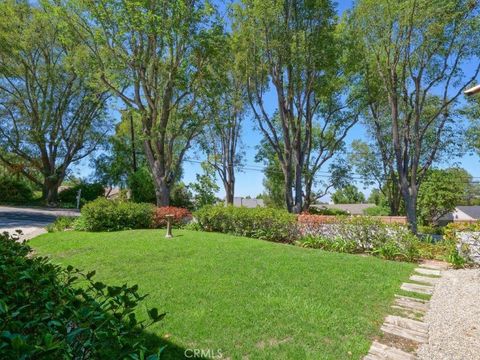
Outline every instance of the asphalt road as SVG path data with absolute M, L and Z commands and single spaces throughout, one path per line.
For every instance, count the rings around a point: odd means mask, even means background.
M 52 222 L 59 216 L 77 216 L 79 212 L 72 210 L 63 210 L 39 208 L 30 208 L 12 207 L 0 206 L 0 233 L 5 231 L 13 233 L 18 229 L 22 230 L 23 234 L 20 239 L 28 239 L 45 232 L 45 227 Z

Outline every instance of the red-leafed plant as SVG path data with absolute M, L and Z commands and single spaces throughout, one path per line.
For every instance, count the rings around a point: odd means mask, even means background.
M 167 223 L 167 215 L 172 215 L 171 224 L 175 226 L 181 226 L 186 224 L 192 219 L 192 215 L 189 210 L 181 207 L 166 206 L 164 207 L 156 207 L 153 223 L 154 222 L 153 226 L 157 228 L 160 227 L 166 227 Z

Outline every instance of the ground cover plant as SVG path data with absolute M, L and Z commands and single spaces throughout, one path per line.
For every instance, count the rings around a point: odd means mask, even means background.
M 237 359 L 246 356 L 252 359 L 334 359 L 359 358 L 366 354 L 373 337 L 379 334 L 379 328 L 401 283 L 406 280 L 413 269 L 413 264 L 387 261 L 376 258 L 333 253 L 223 234 L 174 229 L 174 239 L 164 239 L 164 231 L 142 230 L 102 233 L 70 232 L 48 233 L 30 241 L 38 254 L 50 256 L 55 262 L 87 269 L 96 269 L 98 280 L 111 284 L 138 284 L 141 290 L 149 295 L 143 302 L 145 306 L 162 308 L 168 315 L 161 322 L 152 326 L 149 331 L 169 339 L 171 345 L 162 352 L 162 359 L 182 359 L 184 354 L 177 349 L 203 349 L 220 350 L 225 358 Z M 147 312 L 140 307 L 137 312 L 139 320 L 147 318 Z
M 161 320 L 164 315 L 155 308 L 147 310 L 148 318 L 138 322 L 134 310 L 147 296 L 139 294 L 137 285 L 130 285 L 120 282 L 113 286 L 94 280 L 95 271 L 85 273 L 71 266 L 63 267 L 51 263 L 45 258 L 32 256 L 31 249 L 28 245 L 16 242 L 5 233 L 0 236 L 0 359 L 82 359 L 123 358 L 140 359 L 148 355 L 145 338 L 142 334 L 146 327 Z M 158 358 L 158 351 L 148 358 L 153 360 Z

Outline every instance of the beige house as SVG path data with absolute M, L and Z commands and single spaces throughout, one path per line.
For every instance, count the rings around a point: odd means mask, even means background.
M 457 206 L 454 211 L 444 216 L 439 219 L 441 223 L 456 222 L 471 222 L 475 221 L 480 220 L 480 206 Z

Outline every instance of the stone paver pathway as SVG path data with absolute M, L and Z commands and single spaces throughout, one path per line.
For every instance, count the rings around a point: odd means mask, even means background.
M 417 359 L 415 352 L 419 345 L 428 342 L 429 334 L 429 329 L 427 324 L 422 321 L 423 317 L 429 306 L 429 301 L 415 297 L 415 293 L 418 294 L 431 295 L 441 275 L 443 270 L 448 267 L 445 263 L 430 261 L 422 264 L 415 269 L 415 273 L 410 278 L 410 282 L 402 284 L 401 289 L 407 292 L 411 292 L 413 296 L 395 295 L 395 301 L 391 308 L 395 311 L 395 315 L 387 315 L 381 329 L 384 335 L 381 340 L 373 342 L 368 354 L 363 358 L 366 360 L 412 360 Z

